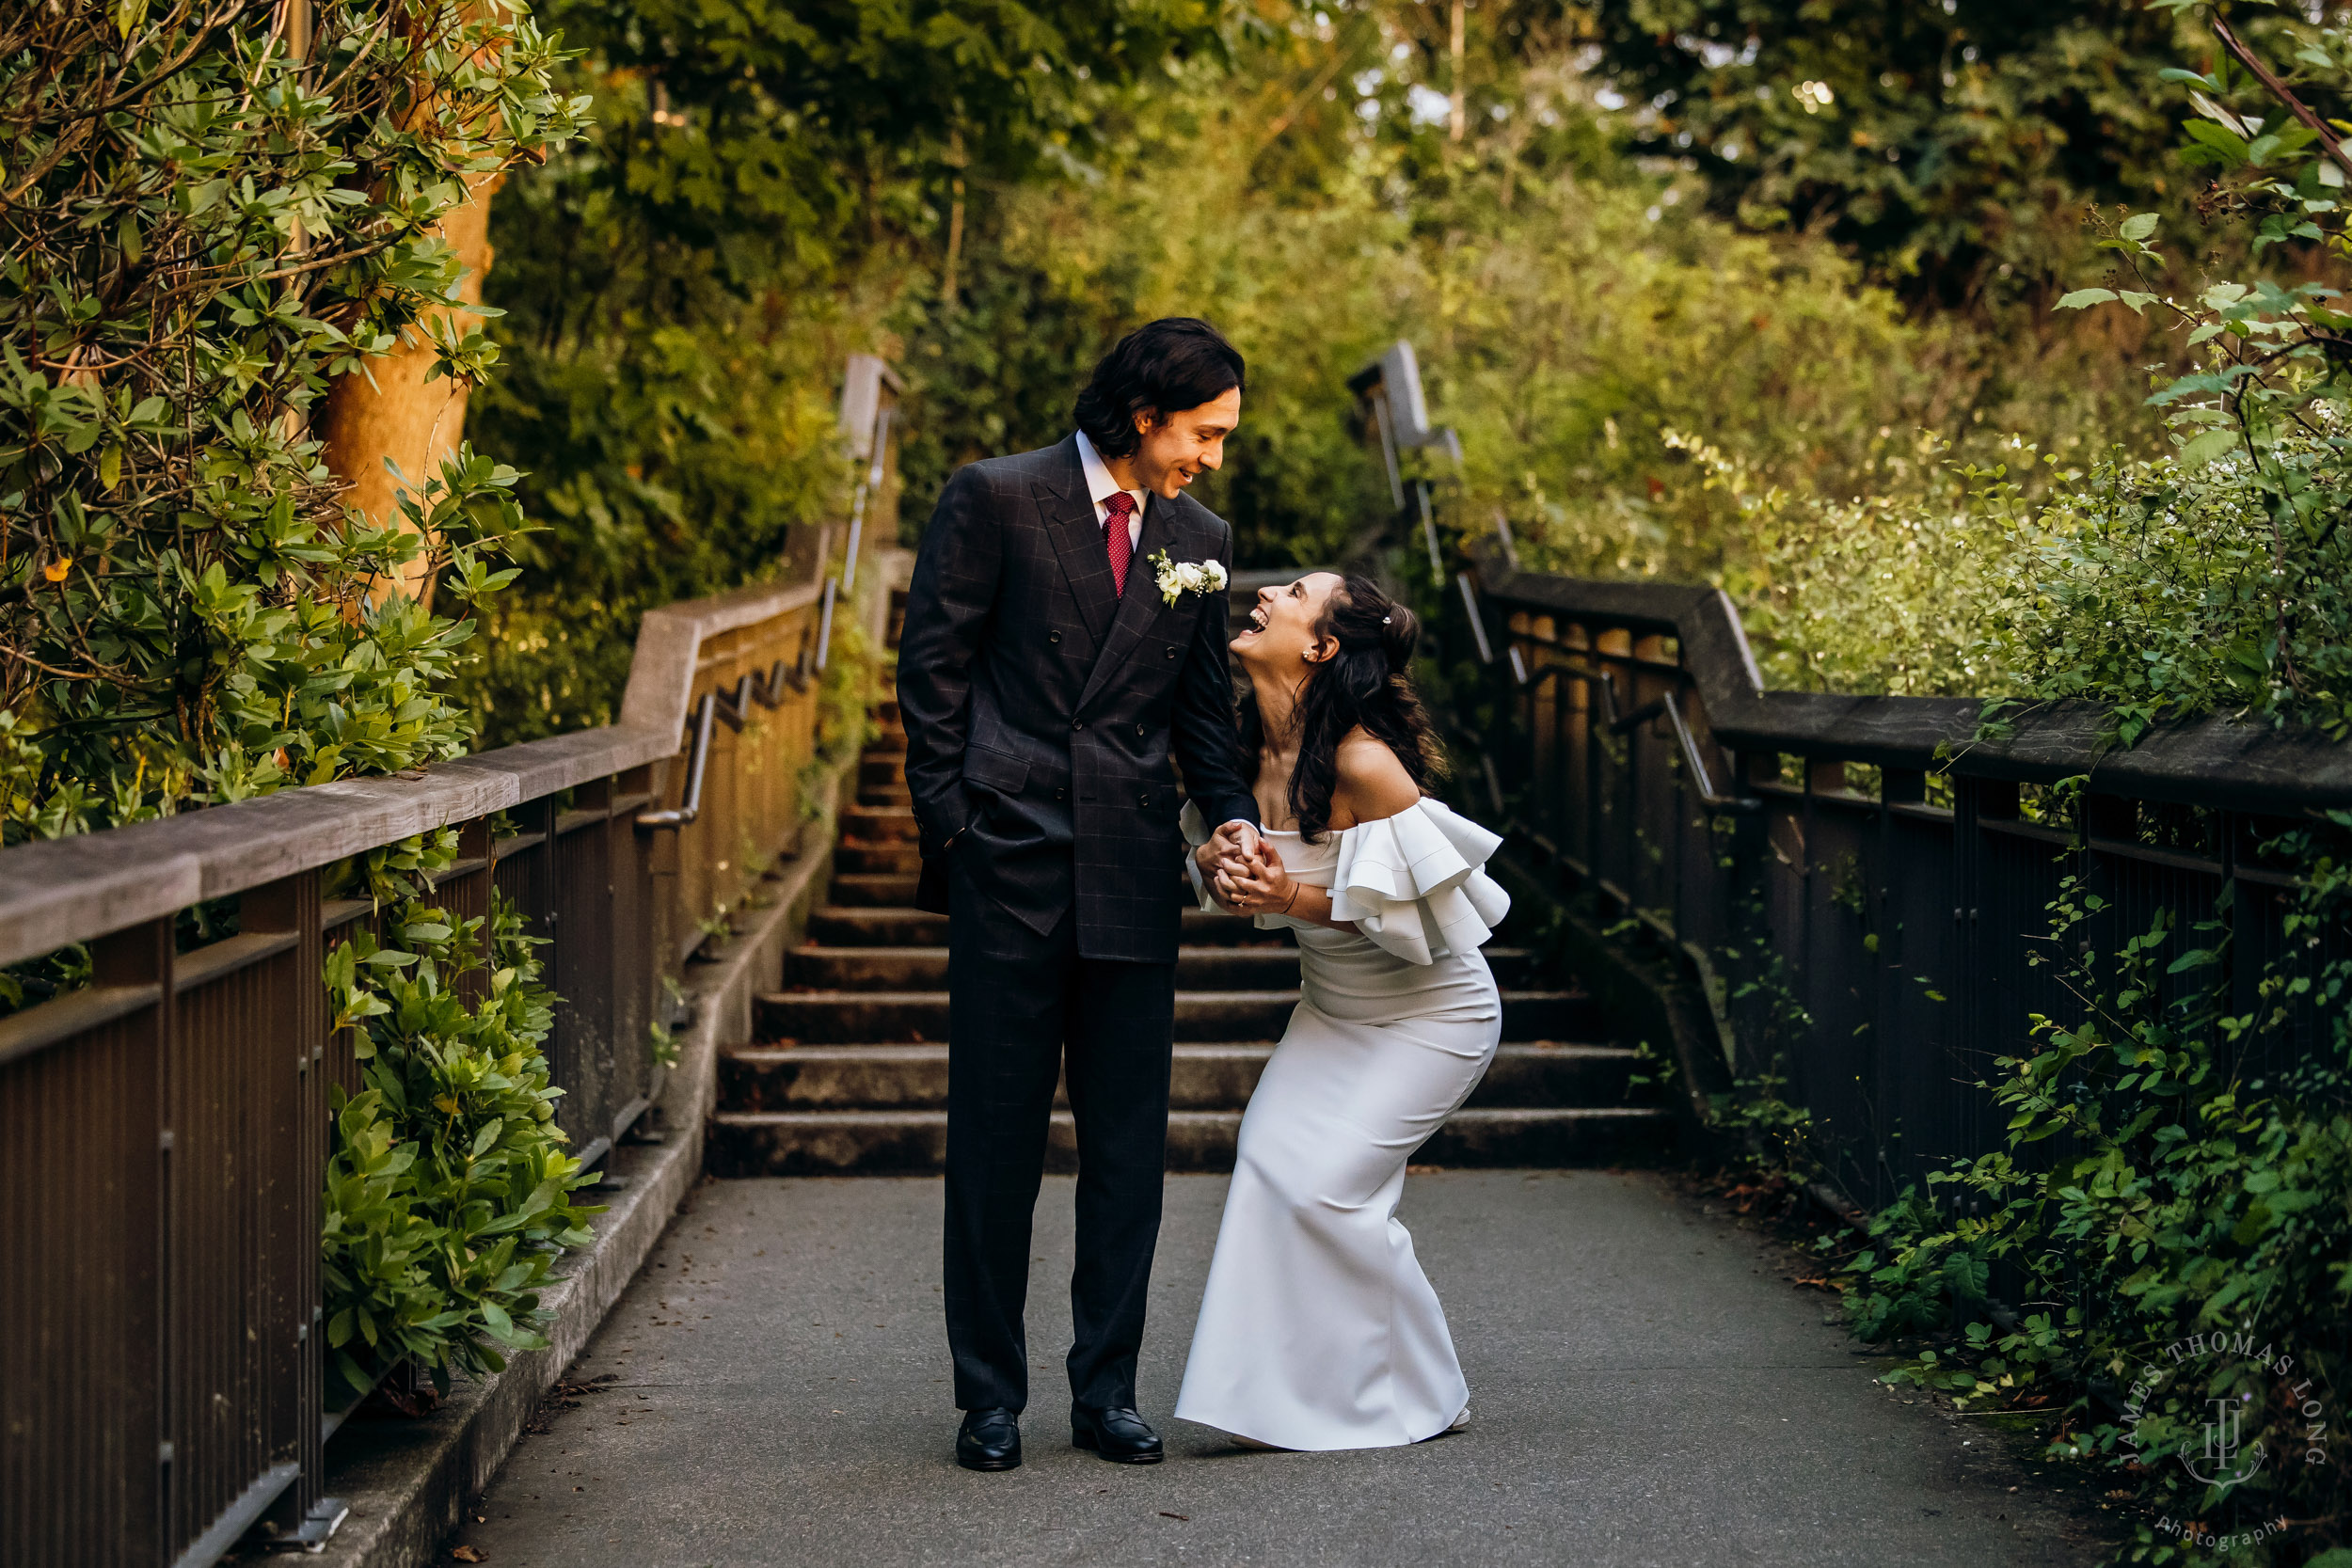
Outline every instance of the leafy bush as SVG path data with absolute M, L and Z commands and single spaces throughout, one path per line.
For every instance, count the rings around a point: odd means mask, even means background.
M 463 446 L 436 473 L 405 476 L 398 518 L 381 527 L 345 508 L 310 419 L 334 379 L 360 372 L 406 335 L 432 340 L 436 375 L 480 381 L 496 348 L 432 312 L 460 297 L 457 255 L 436 227 L 488 178 L 562 145 L 582 105 L 552 88 L 559 52 L 518 4 L 429 0 L 399 7 L 314 0 L 306 41 L 268 0 L 202 7 L 18 7 L 0 26 L 0 158 L 10 234 L 0 282 L 0 843 L 88 831 L 301 784 L 398 770 L 466 752 L 474 728 L 450 687 L 477 607 L 515 575 L 497 563 L 522 528 L 515 470 Z M 551 1006 L 514 911 L 459 924 L 436 908 L 420 873 L 453 859 L 453 832 L 366 857 L 390 944 L 361 936 L 337 947 L 326 968 L 339 1026 L 358 1026 L 365 1089 L 336 1100 L 323 1235 L 329 1382 L 349 1398 L 404 1355 L 448 1371 L 498 1367 L 501 1349 L 538 1345 L 536 1291 L 557 1249 L 587 1237 L 542 1054 Z M 74 951 L 0 983 L 0 1006 L 86 978 L 86 956 Z M 183 917 L 190 941 L 221 935 L 217 909 Z
M 358 371 L 457 289 L 455 255 L 433 225 L 467 198 L 467 182 L 542 153 L 572 134 L 575 106 L 548 85 L 556 51 L 518 7 L 418 4 L 389 28 L 381 6 L 327 0 L 313 6 L 310 55 L 298 59 L 264 0 L 205 8 L 19 7 L 0 29 L 0 166 L 8 169 L 9 244 L 0 264 L 0 842 L 79 832 L 299 783 L 396 769 L 464 752 L 470 727 L 444 693 L 453 652 L 472 627 L 392 589 L 420 559 L 445 592 L 469 604 L 501 581 L 490 562 L 517 528 L 511 470 L 465 452 L 404 499 L 405 527 L 346 517 L 306 419 L 333 377 Z M 478 379 L 489 360 L 481 342 L 443 337 L 441 373 Z
M 570 1194 L 586 1181 L 554 1121 L 557 1097 L 541 1046 L 551 1029 L 553 1004 L 521 916 L 494 891 L 489 916 L 460 921 L 432 903 L 421 876 L 455 859 L 456 832 L 445 831 L 370 856 L 368 869 L 385 901 L 384 945 L 364 932 L 336 945 L 326 969 L 337 1028 L 356 1025 L 364 1088 L 350 1096 L 338 1085 L 331 1095 L 336 1132 L 326 1177 L 323 1281 L 334 1404 L 362 1398 L 389 1367 L 407 1356 L 430 1368 L 445 1392 L 452 1370 L 501 1370 L 504 1351 L 547 1348 L 536 1327 L 552 1318 L 537 1298 L 558 1250 L 588 1242 L 587 1218 L 602 1209 L 575 1206 Z
M 2352 959 L 2328 955 L 2321 937 L 2352 922 L 2352 811 L 2279 847 L 2306 872 L 2287 923 L 2289 956 L 2267 967 L 2256 1012 L 2229 1015 L 2230 911 L 2192 936 L 2154 924 L 2108 958 L 2081 939 L 2107 904 L 2072 879 L 2054 907 L 2048 952 L 2078 956 L 2061 965 L 2061 982 L 2079 1006 L 2071 1020 L 2036 1016 L 2034 1053 L 1998 1060 L 1991 1098 L 2009 1117 L 2009 1148 L 1930 1177 L 1975 1195 L 1970 1217 L 1910 1195 L 1871 1222 L 1871 1246 L 1848 1265 L 1864 1282 L 1851 1303 L 1856 1330 L 1870 1338 L 1934 1332 L 1940 1339 L 1894 1376 L 1947 1391 L 1961 1402 L 2003 1402 L 2045 1377 L 2105 1396 L 2106 1406 L 2078 1397 L 2053 1454 L 2128 1465 L 2144 1497 L 2167 1515 L 2206 1518 L 2221 1529 L 2283 1516 L 2302 1521 L 2305 1548 L 2347 1544 L 2352 1463 L 2312 1433 L 2313 1417 L 2248 1357 L 2199 1355 L 2154 1397 L 2114 1415 L 2141 1367 L 2166 1371 L 2165 1346 L 2251 1334 L 2253 1345 L 2289 1355 L 2325 1404 L 2339 1395 L 2352 1353 L 2345 1312 L 2352 1300 Z M 2249 1397 L 2242 1440 L 2280 1460 L 2235 1487 L 2208 1487 L 2169 1461 L 2201 1448 L 2206 1401 Z M 1996 1263 L 2014 1270 L 2022 1301 L 2042 1307 L 2002 1325 L 1987 1315 L 1985 1280 Z M 2143 1529 L 2141 1546 L 2169 1551 Z
M 2291 1528 L 2215 1553 L 2237 1562 L 2352 1561 L 2352 1461 L 2327 1428 L 2352 1366 L 2352 811 L 2331 810 L 2277 834 L 2257 858 L 2289 881 L 2233 879 L 2208 920 L 2185 932 L 2160 918 L 2104 954 L 2090 937 L 2122 912 L 2079 879 L 2067 880 L 2036 953 L 2071 1000 L 2065 1014 L 2032 1018 L 2033 1049 L 1999 1059 L 1984 1088 L 2008 1120 L 2008 1147 L 1930 1177 L 1973 1195 L 1969 1215 L 1911 1196 L 1872 1221 L 1868 1247 L 1852 1260 L 1854 1323 L 1866 1334 L 1930 1336 L 1897 1375 L 1973 1402 L 2005 1402 L 2040 1381 L 2074 1396 L 2052 1455 L 2119 1467 L 2152 1509 L 2126 1552 L 2135 1561 L 2180 1561 L 2212 1544 L 2156 1521 L 2197 1520 L 2222 1533 L 2284 1520 Z M 2157 214 L 2140 213 L 2097 230 L 2120 261 L 2109 286 L 2078 291 L 2060 303 L 2160 314 L 2184 332 L 2193 363 L 2152 398 L 2174 427 L 2169 457 L 2103 459 L 2032 502 L 1997 473 L 1972 493 L 1979 653 L 2021 701 L 2090 698 L 2111 704 L 2122 745 L 2168 721 L 2222 711 L 2312 730 L 2341 746 L 2352 733 L 2352 554 L 2346 554 L 2348 386 L 2334 293 L 2318 282 L 2168 281 Z M 2310 80 L 2334 101 L 2352 78 L 2352 35 L 2331 14 L 2326 25 L 2280 21 L 2287 79 L 2227 63 L 2260 57 L 2218 20 L 2222 65 L 2164 73 L 2193 89 L 2186 160 L 2220 171 L 2205 202 L 2251 230 L 2250 252 L 2310 240 L 2338 261 L 2348 247 L 2337 199 L 2352 166 L 2296 95 Z M 2211 1485 L 2173 1460 L 2195 1456 L 2215 1400 L 2241 1408 L 2245 1450 L 2270 1460 L 2249 1479 Z M 2279 898 L 2283 940 L 2268 954 L 2240 944 L 2241 904 Z M 1983 1294 L 1995 1269 L 2015 1279 L 2020 1315 L 1995 1317 Z M 2249 1010 L 2239 1000 L 2246 968 L 2258 975 Z

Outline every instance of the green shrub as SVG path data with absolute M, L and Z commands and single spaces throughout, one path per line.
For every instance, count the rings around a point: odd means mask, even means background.
M 555 1006 L 519 914 L 495 891 L 489 915 L 461 921 L 428 902 L 429 889 L 414 879 L 456 858 L 453 830 L 372 855 L 367 870 L 384 895 L 383 944 L 364 932 L 336 945 L 326 969 L 337 1027 L 357 1026 L 363 1087 L 357 1095 L 332 1090 L 335 1132 L 326 1185 L 323 1282 L 334 1404 L 361 1398 L 390 1366 L 408 1356 L 430 1368 L 445 1392 L 451 1371 L 501 1370 L 504 1351 L 545 1349 L 538 1292 L 559 1250 L 587 1243 L 592 1208 L 573 1204 L 572 1191 L 587 1182 L 554 1120 L 557 1097 L 543 1050 Z
M 313 5 L 310 56 L 294 59 L 271 4 L 238 0 L 222 8 L 32 7 L 8 22 L 0 58 L 0 166 L 8 169 L 9 245 L 0 259 L 0 843 L 76 832 L 305 782 L 390 771 L 463 752 L 471 729 L 446 693 L 453 656 L 473 625 L 383 589 L 421 555 L 444 594 L 469 606 L 505 580 L 492 563 L 518 527 L 511 470 L 465 451 L 403 499 L 406 528 L 346 517 L 306 419 L 333 377 L 362 368 L 458 286 L 455 254 L 432 226 L 466 198 L 465 182 L 542 154 L 572 134 L 577 106 L 549 88 L 556 51 L 519 7 L 420 4 L 389 29 L 381 6 L 332 0 Z M 438 339 L 439 373 L 478 381 L 495 356 L 479 339 Z
M 1930 1177 L 1971 1195 L 1969 1214 L 1910 1196 L 1871 1222 L 1869 1248 L 1851 1260 L 1854 1323 L 1866 1334 L 1929 1336 L 1896 1375 L 1974 1403 L 2005 1403 L 2036 1381 L 2055 1380 L 2074 1397 L 2051 1454 L 2119 1468 L 2147 1508 L 2124 1554 L 2134 1561 L 2183 1561 L 2206 1549 L 2180 1520 L 2228 1532 L 2284 1520 L 2287 1530 L 2213 1554 L 2241 1563 L 2352 1561 L 2352 1459 L 2330 1426 L 2352 1369 L 2352 811 L 2332 809 L 2280 832 L 2254 858 L 2291 881 L 2233 879 L 2208 918 L 2185 931 L 2160 916 L 2105 953 L 2089 937 L 2121 912 L 2080 879 L 2067 879 L 2035 954 L 2070 1000 L 2063 1013 L 2032 1017 L 2032 1048 L 1999 1059 L 1983 1087 L 2007 1121 L 2007 1147 Z M 2319 282 L 2173 280 L 2153 213 L 2098 225 L 2120 264 L 2108 281 L 2059 303 L 2160 314 L 2185 335 L 2191 363 L 2151 399 L 2173 426 L 2169 456 L 2105 458 L 2029 500 L 2005 474 L 1971 475 L 1973 648 L 2011 700 L 1988 705 L 1987 729 L 1997 733 L 2013 703 L 2087 698 L 2113 705 L 2115 743 L 2130 745 L 2164 722 L 2219 712 L 2307 731 L 2338 747 L 2352 736 L 2352 392 L 2337 344 L 2351 323 Z M 2289 85 L 2275 89 L 2230 65 L 2166 74 L 2194 88 L 2186 160 L 2221 171 L 2205 203 L 2250 230 L 2253 254 L 2278 244 L 2319 241 L 2332 264 L 2347 250 L 2336 194 L 2351 173 L 2281 95 L 2319 88 L 2332 102 L 2352 79 L 2352 36 L 2331 13 L 2326 25 L 2280 23 Z M 2251 1478 L 2212 1485 L 2174 1461 L 2198 1455 L 2212 1401 L 2240 1407 L 2244 1451 L 2267 1457 Z M 2240 938 L 2254 898 L 2277 899 L 2282 940 L 2265 952 Z M 1982 1294 L 1992 1269 L 2013 1270 L 2020 1313 L 1996 1319 Z
M 434 339 L 437 374 L 480 382 L 497 350 L 424 319 L 459 296 L 456 255 L 434 227 L 485 177 L 545 155 L 575 133 L 580 104 L 551 86 L 559 53 L 520 5 L 431 0 L 401 7 L 315 0 L 308 57 L 293 55 L 281 6 L 234 0 L 215 8 L 25 7 L 0 24 L 0 150 L 10 228 L 0 280 L 0 843 L 85 832 L 298 784 L 395 771 L 465 753 L 474 727 L 450 689 L 477 609 L 515 575 L 498 562 L 522 528 L 515 470 L 464 446 L 434 474 L 409 475 L 394 525 L 346 513 L 308 419 L 329 385 L 416 332 Z M 501 1349 L 536 1345 L 537 1291 L 557 1250 L 587 1237 L 541 1051 L 552 1006 L 514 911 L 453 924 L 419 875 L 453 858 L 453 832 L 364 858 L 390 942 L 359 937 L 336 947 L 326 971 L 339 1026 L 358 1025 L 364 1090 L 335 1099 L 323 1238 L 328 1379 L 342 1403 L 404 1355 L 449 1371 L 498 1367 Z M 0 979 L 0 1008 L 87 980 L 87 956 L 77 949 Z M 221 935 L 225 911 L 199 907 L 181 921 L 190 942 Z

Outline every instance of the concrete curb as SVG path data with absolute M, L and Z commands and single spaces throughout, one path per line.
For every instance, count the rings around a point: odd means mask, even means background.
M 350 1514 L 316 1560 L 339 1568 L 431 1568 L 441 1543 L 459 1524 L 464 1504 L 490 1483 L 542 1397 L 578 1355 L 645 1261 L 704 1169 L 705 1127 L 716 1101 L 716 1060 L 720 1044 L 749 1038 L 753 996 L 780 983 L 784 954 L 796 942 L 830 879 L 835 827 L 843 800 L 855 791 L 857 757 L 836 769 L 824 816 L 804 825 L 799 841 L 809 848 L 771 874 L 768 907 L 749 911 L 744 927 L 716 962 L 691 966 L 684 981 L 694 1022 L 678 1036 L 679 1066 L 666 1073 L 654 1106 L 664 1141 L 627 1144 L 614 1150 L 609 1169 L 626 1184 L 590 1196 L 609 1206 L 595 1221 L 593 1243 L 562 1260 L 563 1276 L 541 1298 L 556 1318 L 547 1330 L 550 1349 L 513 1356 L 504 1372 L 479 1382 L 460 1382 L 441 1408 L 421 1419 L 350 1422 L 330 1444 L 327 1491 L 349 1504 Z M 247 1551 L 223 1560 L 258 1564 L 273 1559 Z

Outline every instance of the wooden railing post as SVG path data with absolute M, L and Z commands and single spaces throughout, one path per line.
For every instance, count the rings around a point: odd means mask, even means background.
M 261 1095 L 266 1168 L 258 1174 L 262 1223 L 266 1228 L 256 1286 L 264 1337 L 265 1463 L 298 1465 L 298 1475 L 264 1516 L 279 1539 L 300 1539 L 317 1523 L 324 1484 L 324 1370 L 319 1250 L 321 1187 L 326 1158 L 327 1110 L 326 1052 L 328 1026 L 319 876 L 308 870 L 243 894 L 239 907 L 240 934 L 246 936 L 292 935 L 294 946 L 267 961 L 267 1045 L 260 1052 L 263 1070 L 254 1087 Z

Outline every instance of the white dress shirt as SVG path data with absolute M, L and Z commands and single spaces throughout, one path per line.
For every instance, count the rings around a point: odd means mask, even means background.
M 1085 433 L 1081 431 L 1076 434 L 1078 450 L 1099 527 L 1107 527 L 1109 514 L 1105 503 L 1109 497 L 1120 492 L 1121 488 Z M 1137 488 L 1125 491 L 1136 502 L 1127 523 L 1131 552 L 1139 547 L 1145 491 Z

